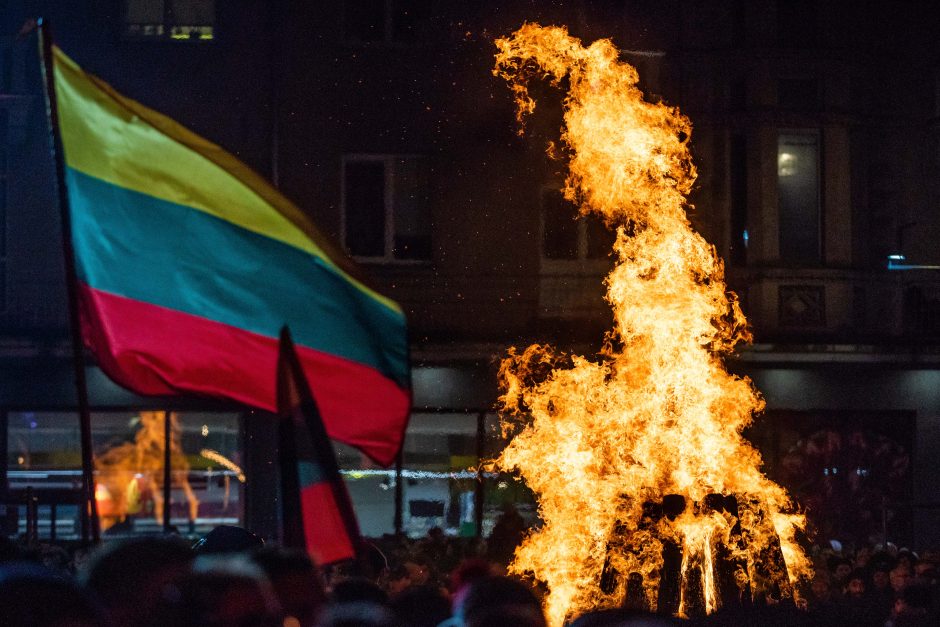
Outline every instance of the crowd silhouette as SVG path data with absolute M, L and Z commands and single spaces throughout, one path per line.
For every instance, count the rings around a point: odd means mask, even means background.
M 546 626 L 540 599 L 543 592 L 535 582 L 505 575 L 513 546 L 522 539 L 525 530 L 509 514 L 488 540 L 450 537 L 437 528 L 420 540 L 391 535 L 367 541 L 360 560 L 320 569 L 304 552 L 270 545 L 242 527 L 220 527 L 194 544 L 178 536 L 142 537 L 108 541 L 91 550 L 43 544 L 23 545 L 5 538 L 0 545 L 0 625 L 11 627 L 446 627 Z M 794 598 L 722 609 L 706 617 L 691 621 L 624 608 L 608 608 L 569 618 L 569 627 L 595 627 L 676 625 L 685 623 L 708 625 L 853 625 L 879 627 L 929 626 L 940 624 L 939 551 L 915 552 L 890 546 L 862 546 L 854 550 L 814 547 L 815 577 L 796 586 Z

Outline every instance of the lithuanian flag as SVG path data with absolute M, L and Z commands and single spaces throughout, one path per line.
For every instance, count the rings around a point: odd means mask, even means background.
M 236 158 L 163 115 L 125 97 L 96 77 L 88 74 L 53 45 L 54 91 L 64 156 L 84 341 L 113 380 L 139 393 L 151 395 L 194 393 L 230 399 L 265 410 L 275 412 L 279 330 L 286 324 L 292 331 L 299 357 L 330 436 L 354 446 L 382 464 L 391 464 L 399 448 L 410 408 L 410 383 L 405 319 L 400 306 L 354 279 L 354 270 L 299 209 Z

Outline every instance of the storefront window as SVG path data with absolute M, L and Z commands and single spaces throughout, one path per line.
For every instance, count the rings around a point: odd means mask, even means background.
M 507 443 L 501 436 L 497 414 L 484 414 L 481 442 L 478 429 L 480 413 L 414 413 L 405 438 L 400 479 L 395 467 L 381 468 L 353 448 L 334 441 L 340 467 L 364 536 L 377 537 L 395 532 L 396 510 L 401 514 L 401 531 L 413 538 L 425 536 L 431 528 L 441 528 L 447 535 L 471 538 L 477 534 L 478 472 L 480 450 L 484 460 L 493 460 Z M 244 461 L 238 412 L 169 412 L 171 431 L 171 467 L 170 524 L 184 535 L 200 536 L 219 524 L 244 525 Z M 96 473 L 96 497 L 105 538 L 162 532 L 164 500 L 163 489 L 165 411 L 93 412 L 92 431 Z M 19 412 L 8 412 L 7 466 L 9 487 L 14 498 L 31 488 L 40 500 L 38 523 L 40 538 L 78 538 L 81 532 L 78 505 L 81 487 L 80 431 L 76 412 Z M 489 537 L 498 521 L 511 508 L 529 525 L 536 519 L 532 495 L 521 480 L 511 474 L 485 472 L 483 486 L 482 534 Z M 6 529 L 10 534 L 26 532 L 26 510 L 21 506 Z
M 333 444 L 342 475 L 350 495 L 362 535 L 369 537 L 375 537 L 394 532 L 395 490 L 395 468 L 385 469 L 378 466 L 359 451 L 347 445 L 334 441 Z
M 494 459 L 506 444 L 500 433 L 498 418 L 494 413 L 483 416 L 483 441 L 478 443 L 478 412 L 462 413 L 417 413 L 412 415 L 404 442 L 400 497 L 402 532 L 413 538 L 423 537 L 435 526 L 450 536 L 472 537 L 476 535 L 477 469 L 481 449 L 484 461 Z M 334 442 L 344 480 L 348 488 L 363 534 L 371 538 L 394 532 L 398 475 L 394 467 L 385 469 L 378 467 L 353 448 Z M 535 519 L 532 495 L 521 480 L 507 473 L 484 472 L 482 534 L 488 537 L 499 519 L 511 507 L 527 524 Z
M 475 532 L 473 511 L 476 476 L 472 469 L 477 465 L 477 414 L 416 414 L 412 416 L 405 442 L 402 473 L 403 485 L 403 529 L 410 537 L 421 537 L 434 527 L 439 527 L 450 535 L 474 536 Z
M 122 412 L 93 412 L 91 417 L 96 479 L 96 496 L 102 528 L 108 536 L 158 532 L 163 529 L 165 420 L 169 419 L 171 430 L 171 463 L 170 524 L 183 534 L 200 535 L 220 524 L 242 525 L 244 517 L 243 486 L 245 479 L 241 465 L 240 416 L 231 412 L 199 412 L 126 411 Z M 9 488 L 15 494 L 31 488 L 43 503 L 56 501 L 44 495 L 79 493 L 81 484 L 80 431 L 76 412 L 8 412 L 7 464 Z M 39 521 L 40 537 L 45 529 L 51 535 L 54 522 L 56 538 L 78 537 L 80 530 L 77 505 L 40 508 Z M 23 529 L 27 521 L 20 515 L 19 525 Z

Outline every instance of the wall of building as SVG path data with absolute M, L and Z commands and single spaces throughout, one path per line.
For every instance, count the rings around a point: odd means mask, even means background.
M 680 108 L 693 120 L 693 150 L 700 172 L 689 217 L 727 261 L 729 285 L 740 294 L 758 344 L 787 369 L 802 372 L 801 357 L 824 348 L 892 355 L 910 348 L 931 355 L 940 340 L 940 280 L 935 269 L 888 271 L 887 254 L 902 253 L 911 265 L 940 265 L 937 163 L 937 47 L 932 23 L 917 12 L 843 0 L 820 2 L 649 0 L 561 3 L 519 2 L 411 3 L 416 12 L 404 15 L 397 0 L 376 4 L 378 15 L 364 15 L 354 2 L 321 3 L 249 0 L 216 2 L 212 41 L 128 38 L 122 35 L 125 0 L 66 2 L 12 0 L 0 18 L 4 60 L 0 110 L 8 112 L 5 134 L 7 161 L 3 271 L 5 298 L 0 314 L 1 348 L 13 375 L 4 388 L 19 406 L 42 402 L 69 378 L 43 361 L 62 352 L 66 323 L 60 236 L 34 37 L 14 35 L 28 18 L 42 13 L 53 24 L 59 44 L 88 70 L 232 152 L 278 185 L 340 243 L 345 235 L 344 162 L 352 158 L 420 158 L 427 166 L 429 254 L 419 260 L 362 262 L 378 288 L 402 303 L 409 316 L 415 373 L 428 407 L 464 408 L 492 403 L 497 391 L 482 379 L 508 345 L 544 340 L 590 354 L 611 322 L 602 296 L 605 259 L 548 259 L 542 240 L 544 189 L 557 184 L 564 167 L 544 157 L 545 142 L 557 137 L 561 107 L 547 103 L 531 121 L 520 138 L 508 89 L 492 73 L 495 37 L 507 35 L 525 21 L 565 24 L 584 41 L 610 36 L 640 71 L 644 91 Z M 916 413 L 915 494 L 919 542 L 938 543 L 928 532 L 937 515 L 932 487 L 940 473 L 931 456 L 940 427 L 930 388 L 896 381 L 891 359 L 874 358 L 867 384 L 825 371 L 806 390 L 769 370 L 754 375 L 772 408 L 836 410 L 877 400 L 883 408 Z M 779 136 L 797 129 L 816 137 L 819 162 L 819 259 L 790 259 L 780 236 L 788 228 L 780 210 Z M 914 356 L 904 379 L 929 381 L 935 365 L 918 366 Z

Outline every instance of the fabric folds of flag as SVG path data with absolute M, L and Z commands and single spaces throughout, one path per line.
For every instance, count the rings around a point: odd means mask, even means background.
M 356 558 L 361 539 L 357 521 L 347 490 L 340 474 L 336 458 L 296 352 L 289 330 L 282 329 L 277 373 L 277 401 L 281 420 L 280 441 L 284 542 L 287 546 L 304 547 L 318 565 L 323 565 Z
M 410 406 L 410 381 L 405 318 L 399 306 L 357 280 L 354 269 L 300 210 L 236 158 L 164 116 L 126 97 L 88 73 L 53 45 L 54 84 L 70 208 L 84 340 L 110 378 L 139 393 L 154 395 L 196 393 L 231 399 L 268 411 L 276 411 L 276 393 L 270 373 L 276 370 L 280 326 L 289 325 L 297 345 L 297 353 L 331 437 L 354 446 L 385 466 L 392 462 L 400 446 Z

